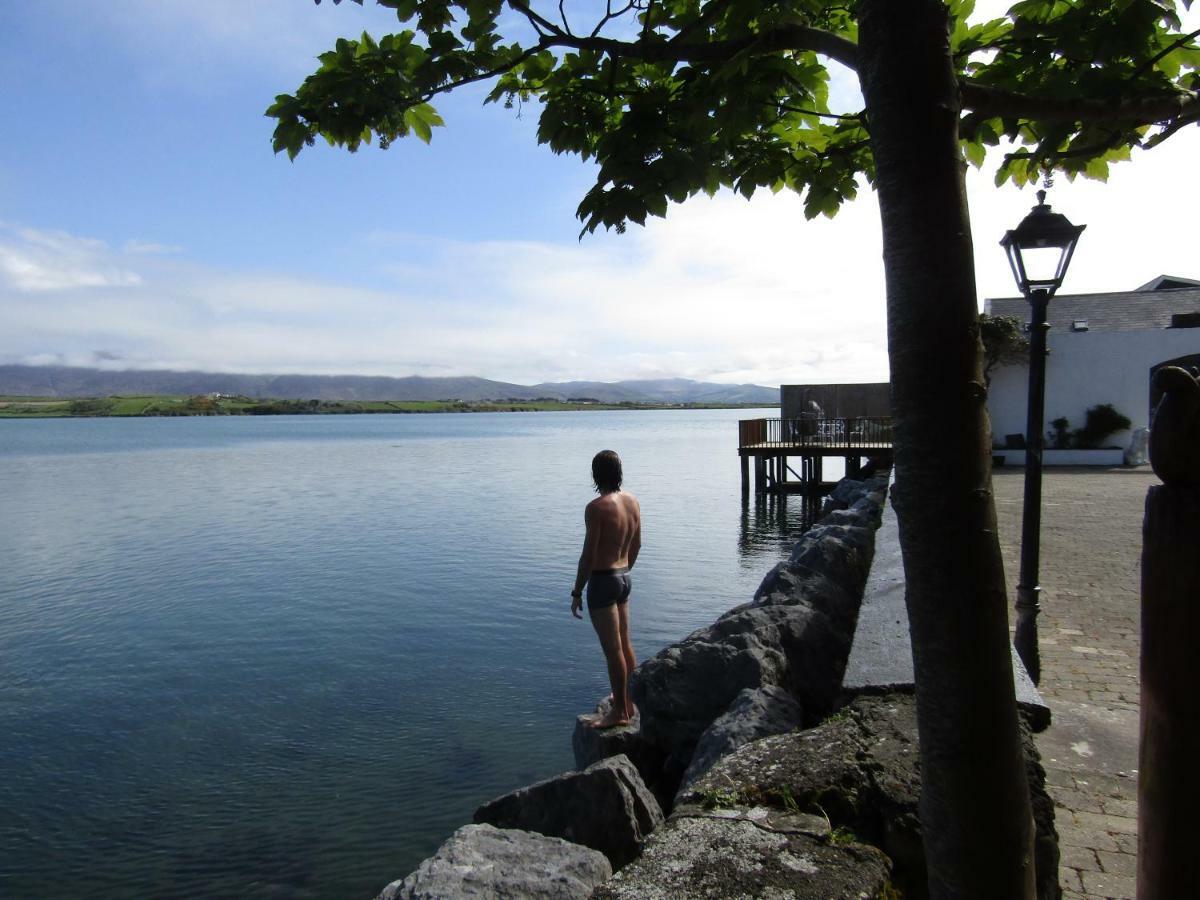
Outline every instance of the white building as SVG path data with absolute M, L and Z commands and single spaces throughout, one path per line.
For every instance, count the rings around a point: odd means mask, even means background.
M 1066 416 L 1072 429 L 1083 426 L 1088 408 L 1107 403 L 1132 420 L 1132 429 L 1112 435 L 1106 444 L 1125 448 L 1134 429 L 1148 428 L 1155 397 L 1151 397 L 1150 378 L 1156 369 L 1165 364 L 1200 366 L 1200 281 L 1162 275 L 1133 291 L 1082 295 L 1057 295 L 1049 302 L 1046 370 L 1045 423 Z M 994 441 L 1003 446 L 1006 436 L 1025 433 L 1028 383 L 1027 365 L 1008 365 L 993 373 L 988 402 Z M 1012 316 L 1028 323 L 1030 307 L 1024 297 L 986 300 L 985 311 L 993 316 Z M 1015 453 L 1013 462 L 1022 463 L 1023 453 Z

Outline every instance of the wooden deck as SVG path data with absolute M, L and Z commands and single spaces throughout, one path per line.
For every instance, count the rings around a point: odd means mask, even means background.
M 754 461 L 755 493 L 797 493 L 821 495 L 832 489 L 834 483 L 822 480 L 823 459 L 834 456 L 846 459 L 846 475 L 856 474 L 867 462 L 890 466 L 892 461 L 891 418 L 885 417 L 857 417 L 853 418 L 804 417 L 797 419 L 770 418 L 739 421 L 739 456 L 741 460 L 741 486 L 743 495 L 749 494 L 750 460 Z M 799 456 L 800 472 L 794 469 L 789 460 Z

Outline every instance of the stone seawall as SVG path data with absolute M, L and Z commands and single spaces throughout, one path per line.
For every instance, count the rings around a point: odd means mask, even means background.
M 764 896 L 811 898 L 922 897 L 925 875 L 917 805 L 920 783 L 912 690 L 891 674 L 879 685 L 863 684 L 863 652 L 856 634 L 866 586 L 894 581 L 899 550 L 880 545 L 881 566 L 872 571 L 877 530 L 886 507 L 887 476 L 861 481 L 844 479 L 827 500 L 820 520 L 764 579 L 754 598 L 641 663 L 630 683 L 639 714 L 629 726 L 597 731 L 580 716 L 573 739 L 577 770 L 525 787 L 478 808 L 474 824 L 463 828 L 407 878 L 388 884 L 379 899 L 478 896 L 636 898 Z M 1051 819 L 1039 822 L 1039 864 L 1050 850 L 1058 858 Z M 1026 741 L 1035 801 L 1045 796 L 1033 741 Z M 878 588 L 872 586 L 864 618 L 878 617 Z M 856 647 L 851 692 L 842 691 L 852 646 Z M 1039 900 L 1056 900 L 1048 885 Z

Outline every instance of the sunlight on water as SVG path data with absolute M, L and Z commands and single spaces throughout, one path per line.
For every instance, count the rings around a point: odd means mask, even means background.
M 799 505 L 740 501 L 735 421 L 766 412 L 694 411 L 135 420 L 7 421 L 0 423 L 0 477 L 5 487 L 0 543 L 0 861 L 0 897 L 39 897 L 71 892 L 82 882 L 94 896 L 367 897 L 413 868 L 488 798 L 572 767 L 570 737 L 574 719 L 608 690 L 591 627 L 567 614 L 594 451 L 611 446 L 626 459 L 626 484 L 643 502 L 645 546 L 634 573 L 633 621 L 636 651 L 647 656 L 748 598 L 800 531 Z

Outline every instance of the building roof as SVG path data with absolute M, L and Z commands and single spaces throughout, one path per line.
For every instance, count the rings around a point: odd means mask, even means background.
M 1049 302 L 1048 319 L 1053 329 L 1099 331 L 1129 331 L 1171 327 L 1173 314 L 1200 314 L 1200 282 L 1174 276 L 1162 275 L 1133 291 L 1086 294 L 1058 294 Z M 995 316 L 1013 316 L 1024 322 L 1029 318 L 1029 303 L 1022 297 L 986 299 L 984 311 Z

